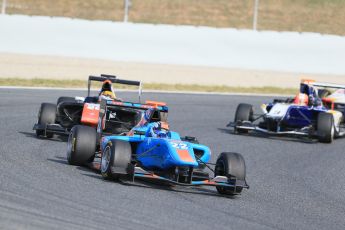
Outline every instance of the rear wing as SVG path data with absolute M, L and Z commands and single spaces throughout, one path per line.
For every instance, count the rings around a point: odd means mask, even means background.
M 105 107 L 110 107 L 114 106 L 127 108 L 131 108 L 141 110 L 147 110 L 151 108 L 154 108 L 160 111 L 161 112 L 168 112 L 168 107 L 165 103 L 159 104 L 154 104 L 150 101 L 146 101 L 145 104 L 139 103 L 126 102 L 118 101 L 114 101 L 102 99 L 101 105 L 101 109 L 105 109 Z
M 135 81 L 119 79 L 114 75 L 101 74 L 100 76 L 94 76 L 90 75 L 88 79 L 88 96 L 90 96 L 91 84 L 92 81 L 102 82 L 106 80 L 108 80 L 112 82 L 113 83 L 127 85 L 137 86 L 139 87 L 138 91 L 139 101 L 140 103 L 142 91 L 142 85 L 141 81 Z
M 153 108 L 158 110 L 161 112 L 168 113 L 169 109 L 165 102 L 161 102 L 151 101 L 147 101 L 144 103 L 122 102 L 124 101 L 109 100 L 102 98 L 100 104 L 100 114 L 104 113 L 106 109 L 106 107 L 110 107 L 114 106 L 126 108 L 131 108 L 141 110 L 147 110 Z
M 337 91 L 339 94 L 339 89 L 341 92 L 341 94 L 345 94 L 345 85 L 330 83 L 316 82 L 311 83 L 312 86 L 319 87 L 325 89 L 336 89 L 336 93 Z M 331 97 L 324 97 L 323 96 L 322 101 L 327 104 L 330 109 L 334 110 L 336 106 L 335 103 L 335 98 Z M 342 109 L 343 111 L 343 108 Z
M 317 87 L 331 88 L 338 89 L 345 89 L 345 85 L 338 84 L 328 83 L 317 82 L 313 82 L 313 83 L 310 84 Z

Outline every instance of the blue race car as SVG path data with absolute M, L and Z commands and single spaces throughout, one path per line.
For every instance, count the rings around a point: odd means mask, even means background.
M 335 137 L 340 137 L 345 135 L 344 128 L 344 113 L 324 105 L 317 90 L 314 86 L 315 82 L 308 80 L 303 80 L 301 84 L 300 92 L 294 99 L 280 100 L 274 100 L 274 102 L 262 105 L 261 107 L 263 114 L 258 115 L 254 115 L 253 106 L 248 104 L 239 104 L 236 111 L 234 122 L 229 123 L 228 126 L 233 127 L 236 133 L 247 133 L 250 131 L 255 131 L 273 135 L 303 136 L 311 138 L 317 138 L 320 142 L 327 143 L 331 143 Z
M 119 179 L 133 181 L 137 178 L 156 181 L 169 185 L 196 186 L 215 186 L 220 194 L 233 195 L 240 194 L 244 188 L 249 188 L 246 182 L 246 173 L 245 162 L 241 154 L 225 152 L 220 155 L 215 164 L 210 164 L 211 152 L 207 146 L 199 144 L 195 137 L 185 137 L 181 138 L 179 134 L 170 130 L 167 121 L 168 108 L 165 103 L 155 102 L 146 102 L 146 104 L 138 104 L 126 102 L 119 102 L 102 100 L 97 130 L 91 127 L 79 125 L 74 127 L 71 131 L 68 142 L 67 158 L 70 165 L 85 165 L 99 170 L 105 179 L 114 180 Z M 118 134 L 117 130 L 123 126 L 131 131 Z M 205 171 L 206 167 L 214 173 L 214 177 L 210 177 L 209 173 Z M 214 169 L 209 165 L 215 165 Z

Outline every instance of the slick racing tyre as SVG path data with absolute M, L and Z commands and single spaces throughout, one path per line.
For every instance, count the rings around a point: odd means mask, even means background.
M 242 103 L 238 105 L 235 115 L 234 123 L 245 121 L 253 121 L 253 106 L 249 104 L 246 104 Z M 235 128 L 235 131 L 239 133 L 248 133 L 248 130 L 243 129 Z
M 75 98 L 73 97 L 59 97 L 57 101 L 57 105 L 61 103 L 62 102 L 74 102 L 75 100 Z
M 319 113 L 317 120 L 317 134 L 319 142 L 326 143 L 330 143 L 333 141 L 335 133 L 334 120 L 333 115 L 330 113 Z
M 67 159 L 69 164 L 73 165 L 77 165 L 79 166 L 92 161 L 94 157 L 96 149 L 96 132 L 95 128 L 90 127 L 86 126 L 78 125 L 73 127 L 70 133 L 67 146 Z
M 222 153 L 221 153 L 216 162 L 215 171 L 215 177 L 218 176 L 225 176 L 229 178 L 232 176 L 239 180 L 245 180 L 246 176 L 246 167 L 245 162 L 242 156 L 243 155 L 241 155 L 237 153 L 224 152 Z M 241 187 L 233 188 L 218 186 L 216 186 L 217 191 L 221 194 L 230 195 L 234 195 L 239 194 L 242 192 L 243 188 Z
M 106 146 L 102 153 L 101 166 L 101 173 L 103 178 L 109 180 L 117 180 L 121 177 L 126 176 L 129 178 L 133 175 L 133 168 L 131 164 L 132 155 L 132 151 L 130 143 L 128 142 L 117 140 L 111 140 Z
M 54 124 L 56 119 L 56 106 L 55 104 L 47 103 L 42 103 L 38 114 L 38 125 L 44 126 L 45 127 L 49 124 Z M 53 137 L 53 133 L 47 132 L 44 130 L 36 130 L 36 134 L 39 138 L 39 136 L 44 136 L 44 134 L 47 138 L 51 138 Z

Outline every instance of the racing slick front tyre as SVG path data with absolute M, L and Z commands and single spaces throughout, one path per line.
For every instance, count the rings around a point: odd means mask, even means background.
M 216 162 L 215 171 L 215 177 L 218 176 L 235 177 L 239 180 L 245 180 L 246 174 L 246 167 L 244 159 L 241 154 L 238 153 L 224 152 L 222 153 L 221 153 Z M 216 186 L 218 193 L 228 195 L 234 195 L 239 194 L 241 193 L 243 189 L 242 187 L 232 188 L 228 187 Z
M 64 97 L 59 97 L 57 101 L 57 105 L 61 103 L 62 102 L 74 102 L 75 100 L 75 98 L 73 97 L 66 97 L 62 96 Z
M 101 174 L 104 179 L 109 180 L 117 180 L 124 177 L 132 178 L 133 174 L 133 167 L 131 163 L 132 157 L 132 149 L 130 143 L 128 142 L 117 140 L 111 140 L 106 146 L 102 153 L 101 166 Z
M 56 119 L 56 106 L 55 104 L 47 103 L 42 103 L 38 114 L 38 125 L 44 126 L 45 127 L 49 124 L 54 124 Z M 36 137 L 45 136 L 48 138 L 52 138 L 53 137 L 53 133 L 47 132 L 44 130 L 36 130 Z
M 334 120 L 333 115 L 330 113 L 319 113 L 317 120 L 317 134 L 319 142 L 326 143 L 330 143 L 333 141 L 335 133 Z
M 239 104 L 236 110 L 234 122 L 236 123 L 244 121 L 253 121 L 253 106 L 249 104 L 242 103 L 240 104 Z M 235 132 L 242 133 L 248 133 L 248 130 L 244 129 L 236 128 L 235 126 Z
M 78 125 L 73 127 L 70 133 L 67 146 L 67 160 L 69 164 L 74 165 L 80 166 L 92 160 L 95 154 L 96 148 L 96 132 L 95 128 L 90 127 L 86 126 Z

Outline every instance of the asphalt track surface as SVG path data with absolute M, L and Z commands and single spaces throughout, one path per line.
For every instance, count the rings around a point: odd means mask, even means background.
M 58 138 L 51 140 L 37 139 L 32 129 L 41 102 L 55 102 L 59 95 L 83 96 L 85 92 L 76 91 L 30 90 L 0 89 L 0 130 L 1 134 L 0 151 L 0 229 L 228 229 L 345 229 L 345 223 L 345 149 L 345 140 L 339 139 L 332 144 L 320 144 L 312 141 L 291 139 L 265 138 L 261 136 L 241 136 L 232 134 L 225 127 L 228 121 L 233 119 L 236 105 L 241 102 L 256 104 L 273 99 L 267 97 L 170 94 L 148 93 L 144 95 L 146 99 L 166 101 L 170 107 L 169 117 L 172 129 L 184 134 L 197 136 L 200 142 L 211 147 L 214 161 L 221 151 L 234 151 L 243 154 L 247 165 L 247 180 L 251 187 L 235 198 L 219 196 L 214 188 L 197 189 L 177 187 L 173 189 L 145 183 L 125 184 L 104 181 L 100 175 L 88 169 L 68 165 L 65 157 L 66 143 Z M 118 96 L 131 100 L 137 99 L 135 93 L 122 93 Z

